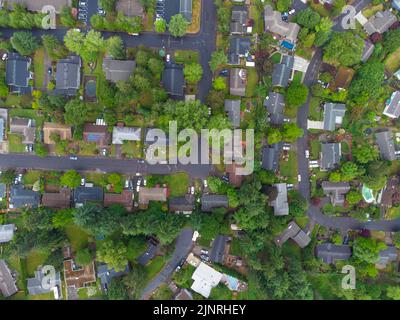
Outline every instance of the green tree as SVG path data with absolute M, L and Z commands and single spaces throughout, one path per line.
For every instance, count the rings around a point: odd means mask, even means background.
M 149 57 L 148 53 L 147 52 L 143 50 L 139 50 L 136 54 L 135 58 L 138 65 L 146 67 L 148 63 Z
M 383 42 L 383 46 L 386 53 L 387 54 L 389 54 L 397 50 L 400 46 L 400 30 L 398 29 L 394 29 L 396 30 L 388 30 L 384 35 Z
M 183 70 L 185 78 L 188 83 L 193 84 L 197 83 L 201 78 L 203 74 L 203 71 L 201 65 L 198 63 L 193 63 L 185 65 L 184 70 Z
M 387 247 L 384 243 L 372 238 L 357 237 L 353 243 L 353 256 L 356 261 L 362 263 L 368 263 L 372 264 L 377 262 L 379 258 L 379 252 L 387 248 Z
M 49 153 L 47 148 L 46 145 L 45 145 L 41 143 L 35 143 L 34 148 L 36 155 L 38 155 L 40 157 L 44 157 L 48 156 L 48 152 Z
M 157 75 L 161 74 L 162 70 L 163 72 L 164 65 L 162 61 L 158 59 L 154 58 L 150 58 L 148 61 L 148 67 L 152 73 L 152 74 Z
M 77 126 L 82 125 L 85 121 L 88 112 L 88 108 L 86 107 L 85 103 L 78 98 L 77 98 L 67 102 L 65 106 L 64 120 L 66 124 Z
M 132 299 L 139 299 L 146 284 L 146 278 L 147 280 L 146 272 L 143 267 L 139 265 L 135 265 L 128 275 L 124 277 L 123 282 L 127 290 L 129 298 Z
M 299 82 L 295 81 L 293 81 L 289 86 L 287 89 L 285 97 L 286 101 L 288 105 L 294 107 L 298 107 L 304 104 L 307 100 L 308 92 L 308 87 L 303 84 Z
M 52 223 L 54 228 L 58 229 L 62 229 L 63 228 L 67 225 L 73 222 L 75 211 L 74 209 L 62 209 L 56 211 L 52 218 Z
M 108 55 L 114 59 L 122 60 L 126 58 L 126 54 L 124 45 L 122 39 L 118 36 L 113 36 L 106 40 L 106 51 Z
M 121 193 L 123 189 L 123 186 L 122 177 L 120 174 L 116 173 L 111 173 L 107 178 L 108 181 L 113 187 L 114 192 L 119 193 Z
M 77 22 L 74 18 L 71 11 L 71 7 L 66 6 L 62 8 L 60 12 L 60 21 L 63 26 L 68 27 L 75 27 L 77 23 Z
M 340 172 L 336 171 L 332 172 L 331 172 L 329 176 L 329 181 L 334 183 L 339 182 L 343 179 L 342 178 Z
M 376 148 L 376 147 L 370 144 L 365 143 L 363 144 L 358 145 L 352 150 L 354 158 L 355 156 L 356 161 L 362 164 L 367 164 L 365 163 L 371 162 L 379 158 L 379 152 Z
M 292 0 L 277 0 L 277 10 L 281 12 L 285 12 L 289 11 L 289 7 L 290 8 L 292 4 Z
M 13 184 L 15 176 L 15 171 L 12 169 L 7 169 L 9 170 L 5 170 L 0 176 L 0 182 L 8 185 Z
M 229 33 L 230 29 L 231 10 L 229 8 L 222 6 L 217 9 L 217 30 L 222 33 L 226 34 Z
M 307 200 L 303 198 L 298 191 L 292 190 L 290 190 L 288 194 L 289 204 L 289 213 L 295 217 L 300 217 L 305 215 L 308 208 Z
M 99 7 L 103 9 L 107 12 L 115 11 L 115 8 L 116 0 L 99 0 L 98 5 Z
M 341 180 L 344 181 L 350 181 L 354 179 L 361 174 L 362 174 L 362 170 L 359 168 L 358 167 L 356 163 L 349 161 L 341 165 L 340 170 L 341 176 Z
M 109 300 L 128 300 L 128 295 L 127 290 L 122 280 L 117 278 L 112 278 L 108 287 L 107 296 Z
M 31 33 L 29 32 L 22 31 L 20 32 L 14 32 L 13 35 L 10 40 L 12 47 L 18 52 L 22 55 L 28 56 L 32 54 L 34 51 L 38 49 L 39 45 L 37 38 Z
M 216 90 L 225 90 L 226 88 L 226 80 L 222 77 L 216 77 L 213 82 L 213 88 Z
M 56 37 L 52 35 L 43 35 L 42 38 L 42 42 L 45 49 L 51 59 L 56 60 L 64 58 L 68 55 L 68 51 L 64 46 L 62 43 L 60 43 Z
M 75 259 L 78 265 L 82 266 L 86 266 L 90 264 L 93 260 L 93 256 L 91 251 L 87 248 L 85 248 L 77 251 Z
M 268 143 L 270 144 L 274 144 L 282 141 L 282 139 L 283 139 L 281 130 L 277 129 L 279 128 L 274 128 L 270 127 L 268 130 L 267 136 L 268 138 Z
M 223 65 L 227 64 L 228 60 L 227 56 L 226 55 L 223 50 L 219 50 L 212 53 L 210 62 L 209 63 L 211 69 L 214 73 L 221 65 Z
M 66 186 L 73 189 L 79 186 L 82 178 L 81 175 L 74 170 L 69 170 L 61 176 L 60 180 L 60 184 L 63 186 Z
M 167 25 L 165 20 L 163 18 L 159 18 L 155 20 L 154 25 L 155 31 L 159 33 L 164 33 L 166 30 Z
M 307 28 L 310 29 L 314 29 L 319 23 L 321 18 L 319 14 L 315 11 L 309 7 L 304 10 L 299 11 L 296 16 L 296 22 L 302 26 Z
M 295 142 L 296 140 L 304 135 L 304 130 L 296 125 L 295 123 L 285 123 L 283 127 L 282 137 L 284 141 L 291 143 L 291 142 Z
M 400 300 L 400 286 L 389 286 L 387 289 L 386 293 L 387 297 L 393 300 Z
M 354 205 L 358 203 L 362 200 L 362 196 L 360 192 L 358 191 L 351 191 L 346 195 L 346 199 L 347 201 L 350 205 Z
M 364 42 L 361 38 L 357 37 L 351 32 L 334 32 L 330 40 L 324 48 L 324 55 L 323 57 L 325 61 L 330 62 L 338 63 L 344 66 L 351 66 L 359 62 L 360 62 L 362 55 L 364 47 Z
M 127 249 L 122 241 L 115 242 L 117 241 L 107 240 L 106 239 L 96 251 L 96 259 L 107 264 L 109 268 L 114 268 L 115 272 L 123 271 L 128 263 L 127 254 Z
M 182 14 L 177 14 L 173 16 L 172 16 L 169 23 L 168 29 L 171 34 L 175 37 L 181 37 L 186 34 L 189 23 L 183 16 Z

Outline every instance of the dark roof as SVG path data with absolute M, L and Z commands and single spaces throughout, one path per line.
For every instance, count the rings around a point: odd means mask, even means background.
M 333 182 L 323 181 L 322 184 L 322 188 L 325 194 L 329 194 L 331 199 L 331 201 L 334 206 L 339 205 L 343 205 L 345 199 L 344 195 L 348 193 L 350 190 L 350 184 L 347 182 Z
M 104 206 L 106 207 L 110 206 L 114 204 L 119 204 L 123 206 L 128 210 L 131 210 L 133 206 L 133 192 L 129 190 L 123 190 L 122 193 L 105 193 L 104 198 Z
M 250 51 L 251 47 L 251 38 L 249 37 L 232 36 L 231 38 L 230 36 L 230 45 L 228 53 L 228 63 L 237 65 L 240 61 L 240 58 Z
M 0 290 L 1 294 L 5 297 L 8 297 L 18 292 L 18 287 L 17 289 L 16 284 L 11 272 L 6 263 L 5 260 L 0 260 Z
M 37 207 L 40 203 L 40 194 L 39 192 L 31 191 L 33 190 L 24 189 L 22 185 L 15 185 L 17 186 L 12 186 L 10 192 L 10 208 L 34 207 Z
M 89 123 L 86 123 L 84 127 L 83 135 L 83 139 L 88 142 L 94 142 L 100 145 L 107 145 L 110 135 L 108 131 L 108 127 L 105 125 L 97 125 Z
M 270 122 L 275 125 L 282 125 L 284 121 L 284 110 L 285 104 L 284 97 L 281 93 L 270 92 L 268 97 L 264 100 L 264 105 L 267 109 L 270 115 Z
M 222 264 L 224 260 L 225 254 L 225 249 L 226 245 L 230 240 L 229 236 L 218 235 L 213 242 L 210 254 L 210 258 L 211 262 L 216 263 Z
M 195 204 L 195 199 L 194 195 L 188 194 L 186 194 L 186 195 L 178 197 L 171 198 L 169 201 L 169 210 L 172 212 L 190 212 L 194 210 Z
M 387 249 L 381 250 L 379 253 L 379 259 L 377 263 L 378 264 L 384 266 L 385 266 L 391 262 L 393 262 L 397 260 L 398 258 L 398 250 L 396 247 L 392 246 L 388 246 Z
M 61 281 L 60 272 L 56 272 L 55 276 L 54 285 L 55 286 L 51 287 L 50 286 L 50 278 L 48 278 L 44 279 L 45 274 L 44 274 L 42 269 L 41 269 L 34 271 L 35 277 L 33 278 L 28 278 L 27 281 L 27 288 L 30 296 L 31 295 L 37 295 L 52 292 L 52 291 L 53 287 L 57 286 L 61 289 Z M 43 288 L 42 282 L 43 280 L 47 281 L 49 288 Z
M 81 60 L 79 56 L 69 56 L 68 58 L 59 60 L 57 63 L 56 76 L 56 87 L 55 92 L 58 94 L 71 96 L 76 95 L 80 87 L 80 76 Z
M 101 284 L 104 286 L 108 286 L 108 285 L 113 278 L 120 277 L 128 274 L 130 270 L 129 265 L 127 264 L 124 270 L 116 272 L 113 268 L 109 269 L 107 264 L 102 264 L 97 267 L 97 277 L 100 278 Z
M 171 63 L 166 63 L 164 69 L 162 77 L 163 86 L 169 95 L 179 97 L 183 97 L 184 93 L 184 85 L 185 83 L 183 71 L 183 65 L 170 62 Z
M 281 150 L 284 144 L 280 142 L 272 145 L 263 147 L 262 152 L 262 168 L 266 170 L 275 171 L 279 170 L 279 158 Z
M 330 103 L 325 103 L 324 108 L 324 116 L 323 120 L 324 124 L 324 130 L 333 131 L 336 129 L 336 125 L 342 124 L 341 123 L 346 111 L 346 107 L 344 104 Z
M 8 59 L 6 63 L 6 82 L 9 87 L 10 85 L 10 91 L 12 92 L 24 94 L 30 93 L 32 91 L 32 87 L 29 85 L 29 81 L 30 77 L 29 67 L 31 63 L 31 59 L 28 57 L 24 57 L 16 53 L 9 53 Z
M 63 188 L 57 193 L 44 193 L 42 198 L 42 202 L 43 206 L 47 207 L 56 208 L 69 208 L 71 203 L 71 190 L 68 188 Z
M 287 87 L 291 74 L 292 70 L 284 64 L 275 64 L 273 68 L 272 79 L 272 85 L 274 86 Z
M 341 153 L 341 147 L 340 143 L 322 143 L 321 150 L 321 162 L 320 166 L 322 170 L 327 170 L 335 168 L 336 164 L 340 163 Z
M 350 246 L 346 245 L 336 245 L 332 243 L 324 243 L 316 246 L 316 256 L 321 259 L 327 264 L 331 264 L 337 261 L 338 260 L 346 260 L 350 258 L 351 256 L 351 250 Z
M 236 100 L 226 99 L 224 103 L 224 108 L 225 112 L 227 112 L 229 118 L 234 128 L 236 128 L 240 126 L 240 122 L 241 118 L 240 109 L 241 102 L 240 100 Z
M 375 133 L 376 141 L 378 145 L 380 152 L 381 157 L 382 159 L 392 161 L 396 159 L 395 148 L 391 130 L 388 130 L 384 131 Z
M 110 58 L 104 58 L 102 67 L 104 72 L 107 80 L 114 82 L 123 81 L 128 81 L 134 70 L 136 66 L 136 62 L 133 60 L 114 60 Z
M 148 264 L 148 262 L 154 258 L 157 252 L 159 246 L 154 243 L 151 241 L 149 241 L 148 244 L 147 250 L 142 255 L 137 258 L 138 263 L 144 266 Z
M 87 202 L 103 202 L 103 188 L 99 187 L 82 187 L 82 186 L 74 189 L 74 203 L 77 204 L 83 204 Z
M 224 195 L 213 195 L 203 194 L 201 197 L 201 210 L 205 212 L 210 212 L 217 208 L 228 208 L 228 197 Z

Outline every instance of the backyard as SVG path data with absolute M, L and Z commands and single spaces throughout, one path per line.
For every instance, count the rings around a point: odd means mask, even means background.
M 34 64 L 34 71 L 35 87 L 38 88 L 43 88 L 44 82 L 45 71 L 44 69 L 45 49 L 42 47 L 35 51 L 33 62 Z
M 393 73 L 399 69 L 400 67 L 400 48 L 398 48 L 398 49 L 387 57 L 385 61 L 385 67 L 388 72 Z
M 255 92 L 255 89 L 257 85 L 258 81 L 258 76 L 257 72 L 255 68 L 249 68 L 247 69 L 248 73 L 247 83 L 246 92 L 246 97 L 253 97 Z
M 282 159 L 280 161 L 280 175 L 288 178 L 287 182 L 292 183 L 296 182 L 297 180 L 298 167 L 297 166 L 297 156 L 295 151 L 289 151 L 288 161 L 286 161 Z

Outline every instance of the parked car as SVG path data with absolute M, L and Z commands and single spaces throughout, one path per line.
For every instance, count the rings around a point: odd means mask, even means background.
M 53 67 L 49 67 L 47 71 L 49 75 L 51 75 L 53 71 L 52 68 Z
M 208 255 L 209 251 L 204 249 L 201 249 L 201 254 Z
M 147 184 L 147 180 L 145 178 L 143 181 L 143 185 L 146 186 Z
M 129 188 L 130 184 L 130 180 L 125 180 L 125 186 L 124 186 L 126 189 Z
M 204 188 L 207 188 L 208 187 L 208 183 L 206 179 L 204 180 L 203 181 Z
M 228 76 L 228 71 L 229 73 L 228 69 L 224 69 L 220 71 L 219 76 L 226 77 Z
M 2 60 L 4 61 L 8 59 L 8 53 L 4 53 L 2 56 Z
M 301 182 L 301 175 L 299 173 L 298 178 L 298 182 Z
M 70 160 L 77 160 L 79 159 L 75 156 L 70 156 Z
M 101 8 L 98 8 L 98 14 L 102 16 L 105 16 L 106 14 L 105 10 Z
M 288 14 L 291 15 L 295 13 L 296 11 L 297 10 L 293 9 L 289 11 Z
M 227 175 L 223 175 L 225 176 L 222 176 L 222 180 L 226 182 L 229 182 L 229 177 Z
M 307 160 L 309 157 L 309 150 L 305 150 L 305 156 Z
M 166 57 L 166 62 L 170 62 L 171 58 L 170 54 L 167 54 Z
M 287 189 L 289 190 L 293 189 L 293 184 L 287 184 Z
M 211 260 L 210 259 L 208 255 L 202 254 L 201 253 L 200 257 L 202 260 L 207 262 Z
M 105 156 L 107 155 L 107 151 L 104 147 L 102 150 L 102 155 Z
M 143 159 L 139 159 L 138 162 L 140 164 L 144 164 L 145 162 L 145 160 Z
M 82 178 L 81 181 L 81 186 L 84 186 L 86 182 L 85 178 Z
M 195 192 L 195 188 L 196 187 L 192 186 L 190 188 L 190 194 L 192 194 L 192 196 Z

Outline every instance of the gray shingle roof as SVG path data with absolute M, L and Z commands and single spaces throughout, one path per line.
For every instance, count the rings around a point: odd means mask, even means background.
M 241 34 L 246 33 L 248 16 L 248 10 L 246 6 L 233 6 L 231 12 L 231 20 L 230 29 L 231 33 L 237 33 Z
M 281 150 L 283 146 L 283 143 L 277 143 L 270 146 L 263 147 L 262 152 L 262 168 L 266 170 L 273 171 L 277 171 L 279 167 L 279 158 Z
M 100 278 L 101 283 L 103 286 L 108 286 L 111 280 L 114 278 L 120 277 L 128 274 L 130 270 L 129 265 L 127 264 L 124 270 L 116 272 L 113 268 L 109 269 L 107 264 L 102 264 L 97 267 L 97 277 Z
M 282 125 L 284 121 L 284 110 L 285 104 L 284 97 L 281 93 L 270 92 L 268 97 L 264 100 L 264 105 L 267 109 L 270 115 L 270 122 L 275 125 Z
M 15 93 L 26 94 L 31 92 L 32 88 L 29 84 L 30 75 L 29 68 L 32 60 L 28 57 L 24 57 L 16 53 L 9 53 L 8 59 L 6 63 L 6 82 L 9 87 L 10 85 L 10 91 Z
M 104 58 L 102 67 L 107 80 L 114 82 L 121 81 L 128 81 L 133 72 L 136 66 L 136 62 L 133 60 L 115 60 L 108 58 Z
M 321 150 L 321 161 L 320 166 L 322 170 L 327 170 L 335 168 L 336 164 L 340 163 L 341 153 L 341 147 L 340 143 L 322 143 Z
M 43 288 L 42 283 L 44 275 L 45 276 L 42 269 L 41 269 L 34 271 L 35 277 L 33 278 L 28 278 L 27 281 L 27 286 L 29 294 L 30 295 L 36 295 L 41 294 L 48 293 L 52 291 L 53 287 L 58 286 L 61 288 L 61 281 L 60 272 L 56 272 L 54 286 L 50 288 Z M 50 278 L 47 278 L 48 282 L 47 283 L 48 286 L 50 286 Z
M 281 216 L 288 215 L 289 213 L 289 209 L 287 193 L 287 187 L 286 183 L 277 183 L 279 184 L 274 184 L 274 186 L 277 190 L 277 195 L 276 199 L 270 202 L 270 205 L 273 206 L 274 210 L 274 215 L 277 216 Z
M 350 186 L 348 182 L 340 182 L 334 183 L 326 181 L 322 182 L 322 188 L 325 194 L 329 194 L 331 199 L 331 201 L 334 206 L 339 205 L 343 205 L 345 199 L 344 195 L 350 191 Z
M 186 195 L 178 197 L 174 197 L 169 200 L 169 210 L 173 212 L 190 212 L 194 210 L 195 204 L 195 199 L 194 195 L 188 194 L 186 194 Z
M 234 128 L 236 128 L 240 126 L 241 115 L 240 114 L 240 108 L 241 102 L 240 100 L 236 100 L 226 99 L 224 103 L 224 108 L 225 112 L 227 112 L 229 118 Z
M 56 87 L 55 92 L 58 94 L 71 96 L 76 95 L 80 87 L 81 77 L 80 71 L 81 65 L 81 58 L 78 56 L 71 56 L 67 58 L 59 60 L 57 63 L 56 78 Z
M 103 188 L 99 187 L 78 187 L 74 189 L 74 200 L 75 204 L 83 204 L 87 202 L 103 202 Z
M 210 261 L 214 263 L 218 263 L 222 264 L 224 260 L 225 254 L 224 256 L 226 244 L 231 240 L 228 236 L 218 235 L 213 242 L 210 254 Z
M 113 129 L 112 142 L 114 144 L 123 144 L 124 141 L 141 141 L 141 128 L 137 127 L 114 127 Z
M 394 118 L 398 118 L 400 115 L 400 91 L 397 91 L 393 92 L 390 98 L 386 103 L 386 106 L 383 112 L 383 114 L 389 117 Z
M 6 224 L 4 225 L 0 225 L 0 243 L 4 243 L 8 242 L 12 240 L 14 236 L 15 225 L 13 224 Z
M 18 292 L 18 287 L 17 289 L 16 284 L 11 272 L 6 263 L 5 260 L 0 260 L 0 290 L 1 294 L 5 297 L 8 297 Z
M 297 38 L 300 28 L 296 23 L 286 22 L 282 20 L 281 13 L 277 11 L 274 11 L 270 5 L 266 5 L 264 11 L 264 15 L 265 31 L 271 32 L 277 34 L 286 39 L 292 42 L 296 42 Z
M 391 130 L 388 130 L 384 131 L 375 133 L 376 141 L 378 145 L 380 152 L 381 157 L 382 159 L 392 161 L 396 159 L 394 142 L 393 139 Z
M 336 125 L 340 125 L 341 124 L 346 111 L 346 107 L 344 104 L 330 103 L 325 103 L 324 108 L 324 116 L 323 120 L 324 124 L 324 130 L 333 131 L 336 129 Z
M 287 87 L 291 74 L 292 70 L 285 65 L 283 64 L 275 64 L 273 68 L 272 79 L 272 86 Z
M 25 189 L 20 185 L 16 185 L 18 186 L 12 186 L 10 192 L 10 208 L 34 207 L 37 207 L 40 203 L 40 193 L 31 190 Z
M 251 50 L 251 38 L 249 37 L 232 36 L 231 38 L 230 36 L 230 43 L 228 55 L 228 63 L 234 65 L 238 65 L 240 62 L 240 57 L 242 57 Z
M 381 11 L 377 12 L 374 16 L 370 18 L 366 24 L 365 23 L 364 28 L 368 35 L 371 35 L 376 32 L 381 33 L 383 33 L 387 31 L 397 20 L 396 16 L 391 12 L 391 11 L 387 10 L 385 11 Z
M 351 250 L 350 246 L 346 245 L 336 245 L 332 243 L 324 243 L 316 246 L 316 256 L 321 259 L 326 263 L 329 264 L 335 263 L 338 260 L 346 260 L 350 258 L 351 256 Z
M 247 70 L 245 69 L 238 68 L 234 68 L 230 70 L 230 93 L 231 95 L 240 96 L 245 96 L 246 92 L 247 76 Z
M 178 64 L 172 63 L 166 63 L 164 69 L 163 73 L 162 78 L 163 85 L 165 89 L 170 95 L 179 97 L 183 97 L 184 91 L 184 82 L 183 65 Z
M 384 266 L 388 266 L 386 265 L 397 260 L 398 258 L 398 250 L 396 247 L 392 246 L 388 246 L 388 248 L 380 251 L 379 254 L 379 259 L 377 263 L 378 264 Z
M 201 198 L 201 210 L 205 212 L 210 212 L 217 208 L 228 208 L 228 197 L 224 195 L 213 195 L 203 194 Z

